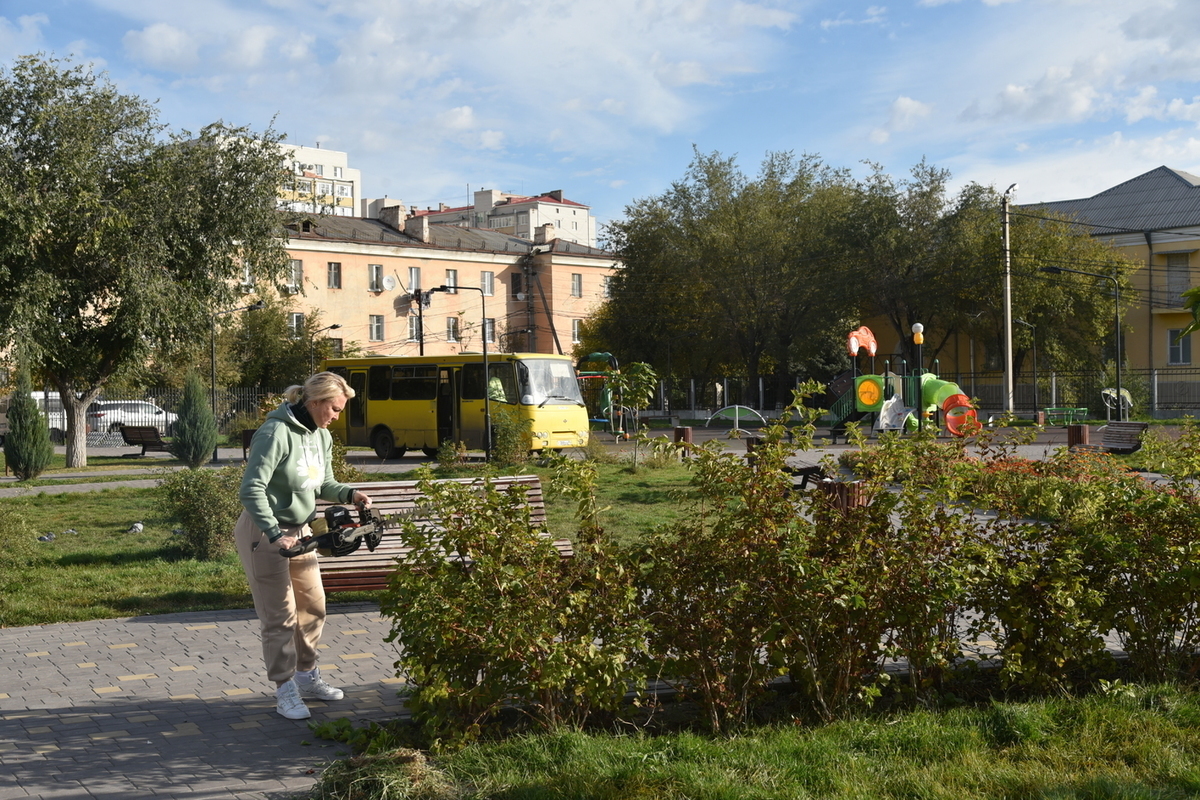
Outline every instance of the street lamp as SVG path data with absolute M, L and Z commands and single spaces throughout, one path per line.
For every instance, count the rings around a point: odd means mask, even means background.
M 211 346 L 210 399 L 211 409 L 215 420 L 217 416 L 216 391 L 216 322 L 218 317 L 241 311 L 251 311 L 260 310 L 265 307 L 265 302 L 260 300 L 254 304 L 246 306 L 213 313 L 211 317 Z M 213 456 L 214 463 L 218 460 L 218 449 L 215 445 Z
M 1038 379 L 1037 362 L 1036 357 L 1037 353 L 1036 348 L 1036 325 L 1032 324 L 1020 319 L 1014 319 L 1014 322 L 1025 326 L 1031 328 L 1033 339 L 1032 355 L 1033 361 L 1033 384 L 1034 388 L 1033 395 L 1035 417 L 1040 406 L 1039 397 Z
M 1003 294 L 1004 325 L 1005 391 L 1005 410 L 1011 414 L 1014 410 L 1012 334 L 1013 326 L 1011 285 L 1010 213 L 1011 195 L 1020 187 L 1015 183 L 1008 187 L 1002 197 L 1002 238 L 1004 265 Z
M 428 290 L 425 294 L 466 290 L 480 291 L 481 297 L 482 331 L 482 344 L 484 396 L 484 443 L 485 461 L 490 460 L 492 445 L 492 419 L 490 407 L 490 397 L 488 357 L 488 319 L 486 315 L 486 294 L 481 287 L 474 287 L 457 285 L 453 287 L 442 285 Z
M 1120 330 L 1121 330 L 1120 315 L 1119 282 L 1115 276 L 1051 266 L 1052 267 L 1041 267 L 1039 271 L 1051 274 L 1072 273 L 1113 281 L 1114 289 L 1115 335 L 1116 385 L 1116 399 L 1119 421 L 1123 421 L 1125 417 L 1122 389 L 1122 356 Z
M 315 331 L 310 337 L 310 374 L 315 373 L 315 339 L 317 335 L 326 331 L 331 330 L 339 329 L 343 326 L 340 324 L 334 324 Z
M 923 370 L 922 347 L 924 339 L 923 334 L 924 326 L 920 323 L 914 323 L 911 327 L 915 349 L 916 370 L 912 379 L 916 400 L 918 423 L 918 431 L 923 430 L 924 403 L 923 405 L 921 378 Z

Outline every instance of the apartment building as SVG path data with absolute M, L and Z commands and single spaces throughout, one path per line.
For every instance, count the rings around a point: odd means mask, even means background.
M 431 224 L 479 228 L 496 231 L 531 240 L 536 232 L 548 225 L 552 226 L 555 239 L 595 247 L 597 238 L 596 221 L 590 212 L 590 207 L 564 197 L 561 189 L 534 196 L 517 195 L 494 190 L 485 189 L 474 192 L 472 204 L 454 207 L 441 203 L 437 209 L 411 209 L 412 215 L 427 217 Z
M 347 153 L 321 148 L 285 144 L 281 146 L 291 173 L 281 194 L 281 207 L 298 212 L 347 217 L 356 216 L 361 198 L 361 172 L 349 166 Z

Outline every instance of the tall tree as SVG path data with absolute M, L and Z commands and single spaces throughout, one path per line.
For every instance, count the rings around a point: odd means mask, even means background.
M 0 71 L 0 346 L 23 345 L 34 366 L 59 389 L 68 417 L 67 464 L 86 465 L 84 412 L 110 379 L 145 362 L 150 352 L 170 353 L 207 333 L 212 312 L 234 304 L 235 281 L 248 263 L 257 276 L 281 281 L 288 270 L 276 205 L 282 176 L 279 136 L 215 123 L 196 134 L 167 132 L 148 101 L 121 93 L 104 77 L 57 59 L 29 56 Z

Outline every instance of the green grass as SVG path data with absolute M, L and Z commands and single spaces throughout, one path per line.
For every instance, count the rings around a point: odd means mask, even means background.
M 446 785 L 463 797 L 493 800 L 624 800 L 631 797 L 664 800 L 798 800 L 817 797 L 830 800 L 1004 798 L 1174 799 L 1200 795 L 1200 701 L 1194 693 L 1172 687 L 1126 688 L 1115 695 L 962 708 L 943 712 L 920 711 L 841 722 L 817 728 L 782 726 L 753 730 L 727 739 L 690 733 L 611 735 L 569 731 L 477 744 L 434 762 Z M 370 771 L 398 770 L 383 758 L 357 770 L 360 780 Z M 348 778 L 349 761 L 326 777 L 325 785 Z M 452 797 L 450 792 L 390 796 Z M 383 797 L 382 793 L 362 793 L 355 798 Z M 321 792 L 316 797 L 349 797 Z

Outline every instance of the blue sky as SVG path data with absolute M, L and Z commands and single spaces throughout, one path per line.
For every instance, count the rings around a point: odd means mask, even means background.
M 362 170 L 365 196 L 390 196 L 418 206 L 466 203 L 468 187 L 528 193 L 562 189 L 568 198 L 591 205 L 602 223 L 620 217 L 628 202 L 661 192 L 682 175 L 694 148 L 734 155 L 750 174 L 769 150 L 818 154 L 829 164 L 862 172 L 867 160 L 901 176 L 923 158 L 952 171 L 955 183 L 1020 184 L 1017 203 L 1086 197 L 1163 164 L 1200 174 L 1200 47 L 1200 4 L 1190 0 L 913 0 L 885 5 L 826 0 L 565 0 L 0 0 L 0 65 L 20 54 L 43 52 L 96 64 L 124 91 L 158 101 L 161 122 L 188 131 L 218 119 L 263 130 L 271 121 L 295 143 L 347 151 L 351 165 Z

